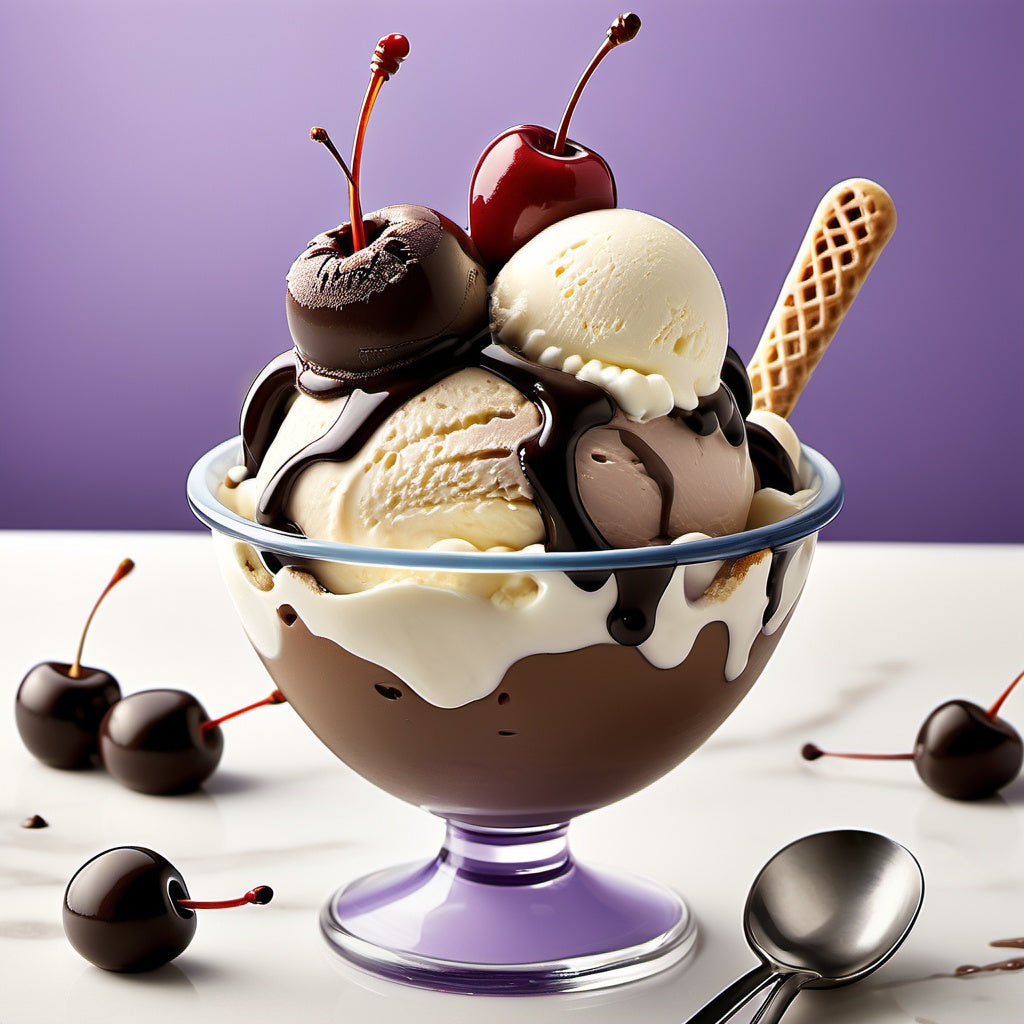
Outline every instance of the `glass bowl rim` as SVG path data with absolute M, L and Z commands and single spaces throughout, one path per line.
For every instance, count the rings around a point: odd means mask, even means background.
M 809 469 L 809 486 L 818 490 L 807 507 L 772 525 L 723 536 L 649 547 L 567 552 L 529 551 L 495 552 L 419 550 L 371 547 L 317 540 L 254 523 L 232 512 L 216 498 L 215 489 L 230 467 L 241 463 L 241 439 L 237 436 L 224 441 L 199 458 L 188 474 L 186 489 L 189 505 L 198 519 L 211 530 L 273 554 L 303 559 L 425 570 L 486 572 L 595 571 L 699 563 L 738 558 L 768 548 L 779 549 L 815 533 L 837 515 L 843 503 L 844 492 L 839 473 L 823 455 L 807 445 L 802 445 L 805 475 Z

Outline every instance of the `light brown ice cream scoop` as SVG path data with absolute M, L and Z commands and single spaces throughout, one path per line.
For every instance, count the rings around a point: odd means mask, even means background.
M 819 203 L 748 368 L 756 408 L 787 418 L 878 257 L 896 229 L 896 210 L 886 190 L 873 181 L 858 178 L 845 180 L 832 187 Z
M 591 430 L 581 440 L 574 456 L 583 506 L 608 543 L 616 547 L 637 547 L 669 542 L 692 531 L 718 536 L 744 529 L 755 483 L 746 443 L 734 448 L 719 429 L 707 437 L 700 436 L 677 417 L 666 416 L 639 423 L 619 413 L 609 425 Z

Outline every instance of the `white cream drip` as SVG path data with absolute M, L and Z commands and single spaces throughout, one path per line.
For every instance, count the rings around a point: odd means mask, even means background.
M 615 401 L 618 407 L 628 416 L 635 420 L 646 421 L 668 414 L 676 405 L 669 381 L 659 373 L 646 373 L 595 358 L 585 359 L 576 353 L 567 353 L 562 346 L 552 343 L 547 333 L 541 329 L 535 329 L 528 334 L 522 346 L 523 353 L 538 363 L 573 375 L 580 379 L 602 387 Z
M 456 708 L 496 691 L 509 667 L 520 659 L 539 653 L 559 653 L 610 642 L 606 622 L 617 596 L 614 576 L 596 592 L 581 591 L 563 572 L 509 574 L 490 598 L 467 590 L 433 586 L 407 578 L 345 595 L 322 590 L 309 575 L 287 568 L 272 576 L 262 568 L 252 548 L 215 534 L 219 562 L 230 593 L 254 647 L 268 660 L 279 656 L 286 627 L 277 609 L 289 604 L 312 633 L 394 673 L 425 700 L 441 708 Z M 677 566 L 659 605 L 654 631 L 638 650 L 656 668 L 673 668 L 685 660 L 702 628 L 715 621 L 724 622 L 730 635 L 725 677 L 732 680 L 744 670 L 768 604 L 767 582 L 772 556 L 767 550 L 736 562 L 730 575 L 720 576 L 721 562 Z M 809 537 L 786 569 L 779 607 L 765 631 L 772 633 L 792 610 L 806 578 L 814 539 Z M 692 534 L 680 539 L 679 544 L 703 536 Z

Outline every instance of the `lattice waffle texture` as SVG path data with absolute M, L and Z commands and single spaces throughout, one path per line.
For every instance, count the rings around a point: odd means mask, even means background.
M 881 252 L 896 227 L 896 211 L 890 196 L 879 184 L 865 179 L 848 179 L 832 187 L 819 204 L 748 368 L 756 409 L 764 409 L 787 418 Z

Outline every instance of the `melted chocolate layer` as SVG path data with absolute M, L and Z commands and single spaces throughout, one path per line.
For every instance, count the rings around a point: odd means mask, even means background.
M 512 664 L 494 693 L 456 708 L 439 708 L 420 697 L 403 679 L 371 661 L 361 659 L 330 640 L 313 635 L 300 617 L 282 633 L 278 656 L 259 655 L 297 713 L 326 746 L 363 777 L 409 803 L 468 824 L 490 827 L 523 827 L 563 821 L 631 795 L 674 768 L 709 737 L 747 694 L 785 630 L 755 638 L 746 670 L 737 678 L 726 681 L 724 667 L 730 641 L 726 625 L 714 622 L 701 631 L 689 656 L 676 668 L 654 668 L 636 648 L 607 643 L 558 654 L 534 654 Z M 438 756 L 444 750 L 458 750 L 458 758 Z

